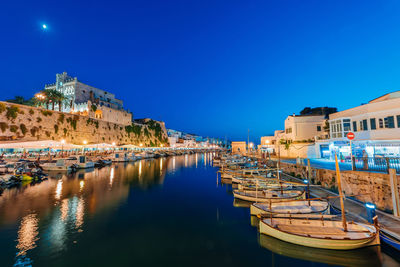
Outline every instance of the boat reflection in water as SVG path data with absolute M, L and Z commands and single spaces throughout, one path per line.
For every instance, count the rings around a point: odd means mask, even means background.
M 259 245 L 265 248 L 276 254 L 297 259 L 321 263 L 333 265 L 346 266 L 381 266 L 382 264 L 380 248 L 379 246 L 368 247 L 354 250 L 350 250 L 344 251 L 336 250 L 322 249 L 307 247 L 285 242 L 263 234 L 259 234 Z M 275 265 L 278 266 L 280 265 L 275 258 Z
M 0 199 L 0 227 L 18 224 L 18 237 L 13 239 L 17 241 L 14 265 L 32 265 L 29 255 L 30 251 L 44 248 L 51 256 L 57 256 L 68 249 L 68 244 L 78 242 L 78 235 L 84 231 L 85 220 L 91 219 L 100 212 L 102 216 L 112 216 L 112 210 L 128 198 L 131 186 L 145 190 L 151 187 L 162 185 L 167 172 L 177 170 L 183 166 L 196 165 L 198 161 L 193 157 L 176 157 L 171 158 L 162 158 L 154 160 L 143 160 L 133 163 L 121 163 L 94 170 L 81 170 L 75 174 L 57 173 L 50 173 L 49 179 L 39 184 L 25 186 L 4 191 Z

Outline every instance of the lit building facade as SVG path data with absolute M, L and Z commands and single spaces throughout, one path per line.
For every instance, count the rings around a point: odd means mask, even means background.
M 123 101 L 116 98 L 115 95 L 107 91 L 90 86 L 81 82 L 75 77 L 74 78 L 70 76 L 65 72 L 56 75 L 56 82 L 51 84 L 46 84 L 44 89 L 53 89 L 64 93 L 65 99 L 62 104 L 61 111 L 69 113 L 76 113 L 93 118 L 120 124 L 128 125 L 132 123 L 132 114 L 128 111 L 124 110 L 123 105 Z M 58 103 L 55 103 L 55 110 L 59 110 Z
M 340 157 L 349 159 L 351 154 L 357 157 L 377 157 L 400 157 L 400 91 L 396 91 L 382 96 L 370 101 L 366 104 L 336 113 L 330 114 L 329 118 L 330 130 L 330 138 L 329 142 L 320 145 L 321 157 L 332 158 L 336 152 Z M 356 135 L 352 143 L 352 152 L 350 149 L 350 143 L 347 137 L 348 132 L 352 132 Z

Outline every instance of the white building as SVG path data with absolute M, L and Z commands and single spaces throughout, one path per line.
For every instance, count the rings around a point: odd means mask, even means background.
M 261 150 L 261 152 L 275 153 L 276 137 L 277 136 L 265 136 L 261 137 L 259 149 Z
M 75 113 L 115 123 L 127 125 L 132 124 L 132 114 L 123 108 L 123 101 L 116 98 L 115 95 L 107 91 L 90 86 L 81 82 L 75 77 L 74 78 L 70 76 L 65 72 L 56 75 L 56 82 L 54 83 L 45 85 L 45 89 L 53 89 L 62 92 L 66 98 L 62 105 L 61 110 L 62 112 Z M 59 110 L 58 103 L 55 103 L 55 110 Z
M 280 138 L 288 140 L 292 142 L 313 141 L 317 138 L 325 136 L 326 132 L 324 130 L 324 126 L 326 120 L 324 115 L 294 115 L 288 116 L 285 121 L 285 132 L 279 135 Z
M 329 144 L 320 144 L 321 157 L 328 157 L 332 158 L 336 151 L 341 157 L 350 158 L 350 146 L 349 141 L 346 136 L 348 132 L 353 132 L 355 136 L 352 147 L 353 156 L 367 156 L 372 157 L 377 156 L 396 157 L 400 157 L 400 91 L 396 91 L 382 96 L 370 101 L 366 104 L 336 113 L 330 114 L 330 140 Z

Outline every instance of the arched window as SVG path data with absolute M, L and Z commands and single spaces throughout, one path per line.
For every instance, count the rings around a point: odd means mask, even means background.
M 95 114 L 95 118 L 98 119 L 102 119 L 103 117 L 102 111 L 100 110 L 96 110 Z

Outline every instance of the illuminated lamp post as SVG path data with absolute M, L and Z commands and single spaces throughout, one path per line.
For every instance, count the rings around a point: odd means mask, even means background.
M 63 138 L 61 141 L 62 147 L 61 151 L 62 157 L 64 156 L 63 145 L 64 147 L 65 141 Z
M 85 140 L 83 141 L 82 154 L 86 154 L 85 153 L 84 149 L 86 144 L 87 144 L 87 140 Z

